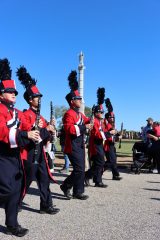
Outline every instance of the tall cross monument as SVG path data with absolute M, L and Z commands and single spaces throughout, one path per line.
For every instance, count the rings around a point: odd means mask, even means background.
M 82 104 L 80 110 L 83 114 L 84 112 L 85 107 L 84 96 L 84 68 L 85 70 L 84 61 L 84 55 L 81 50 L 81 53 L 79 55 L 79 63 L 78 67 L 79 73 L 79 89 L 80 95 L 82 98 Z

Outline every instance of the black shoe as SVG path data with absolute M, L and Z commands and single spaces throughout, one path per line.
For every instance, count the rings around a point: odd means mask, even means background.
M 117 180 L 118 181 L 122 179 L 122 177 L 118 176 L 113 176 L 112 180 Z
M 96 182 L 95 187 L 106 188 L 108 186 L 102 182 L 101 183 L 97 183 Z
M 18 237 L 22 237 L 26 235 L 29 231 L 28 229 L 24 228 L 19 225 L 17 227 L 13 227 L 7 226 L 6 233 L 8 235 L 14 235 Z
M 85 185 L 86 187 L 90 186 L 89 178 L 85 177 L 85 181 L 84 179 Z
M 72 196 L 69 189 L 66 190 L 63 185 L 60 185 L 60 188 L 63 192 L 65 197 L 69 200 L 73 197 Z
M 79 194 L 75 194 L 75 196 L 73 193 L 73 198 L 76 199 L 85 200 L 89 198 L 89 196 L 88 195 L 84 195 L 83 193 Z
M 55 208 L 52 206 L 50 206 L 46 208 L 45 206 L 45 208 L 43 207 L 40 208 L 40 214 L 48 214 L 52 215 L 57 213 L 61 210 L 59 208 Z

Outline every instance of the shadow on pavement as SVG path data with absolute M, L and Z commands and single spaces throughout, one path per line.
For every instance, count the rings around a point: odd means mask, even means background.
M 120 152 L 116 152 L 118 158 L 119 157 L 123 158 L 126 157 L 132 157 L 131 154 L 124 154 Z
M 146 181 L 149 183 L 160 183 L 160 182 L 150 181 Z
M 32 212 L 39 213 L 40 211 L 41 210 L 34 209 L 26 206 L 22 206 L 22 210 L 24 210 Z
M 36 196 L 40 196 L 39 189 L 38 189 L 31 187 L 30 186 L 28 193 L 26 193 L 32 195 Z M 58 193 L 51 192 L 52 196 L 53 197 L 57 199 L 63 200 L 67 200 L 66 199 L 63 194 L 56 194 Z M 23 207 L 22 208 L 22 209 L 27 207 L 25 206 Z
M 150 188 L 152 189 L 148 188 L 143 188 L 144 190 L 155 191 L 160 191 L 160 189 L 156 189 Z
M 151 198 L 149 199 L 160 201 L 160 198 Z M 159 214 L 160 214 L 160 213 L 159 212 Z
M 53 176 L 58 177 L 66 177 L 70 174 L 64 173 L 55 172 L 54 171 Z
M 55 199 L 64 200 L 70 200 L 66 198 L 63 194 L 55 193 L 51 192 L 53 193 L 51 193 L 53 198 Z

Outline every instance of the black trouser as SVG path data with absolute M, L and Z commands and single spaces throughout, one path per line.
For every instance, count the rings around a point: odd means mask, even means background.
M 25 172 L 26 178 L 26 192 L 28 192 L 28 190 L 33 180 L 33 174 L 32 163 L 28 161 L 30 160 L 25 160 L 23 161 L 24 165 Z
M 63 185 L 66 190 L 69 189 L 71 189 L 73 186 L 73 193 L 74 195 L 84 193 L 84 186 L 85 168 L 85 153 L 84 149 L 82 149 L 78 152 L 72 152 L 72 154 L 68 154 L 69 159 L 73 167 L 73 170 L 71 174 L 64 180 Z
M 22 190 L 23 174 L 21 164 L 21 162 L 18 157 L 6 156 L 0 156 L 0 171 L 1 169 L 0 178 L 0 198 L 2 207 L 5 209 L 5 217 L 6 215 L 5 223 L 7 226 L 16 227 L 18 224 L 17 218 L 18 214 L 18 207 L 20 200 Z
M 105 152 L 105 155 L 107 160 L 105 164 L 106 168 L 107 167 L 109 166 L 111 169 L 113 176 L 119 176 L 119 172 L 117 168 L 117 162 L 116 149 L 114 145 L 110 145 L 109 147 L 109 151 Z
M 149 155 L 153 157 L 154 161 L 154 165 L 156 165 L 153 167 L 156 167 L 158 171 L 159 174 L 160 172 L 160 141 L 156 141 L 152 143 L 152 145 L 148 150 Z
M 98 183 L 102 183 L 102 179 L 103 169 L 105 163 L 104 159 L 104 155 L 102 155 L 96 154 L 98 155 L 93 155 L 91 158 L 92 165 L 90 169 L 88 171 L 87 170 L 85 174 L 86 178 L 90 179 L 93 178 L 93 182 L 96 184 Z
M 44 158 L 43 158 L 41 162 L 38 164 L 34 164 L 27 160 L 28 161 L 24 161 L 25 165 L 26 179 L 26 192 L 27 192 L 33 180 L 35 179 L 37 183 L 40 193 L 40 206 L 47 207 L 51 206 L 52 205 L 52 201 L 50 189 L 49 190 L 50 181 L 46 165 Z
M 102 177 L 104 165 L 105 164 L 104 155 L 103 144 L 95 144 L 97 154 L 96 155 L 92 155 L 90 160 L 91 160 L 92 165 L 90 169 L 85 173 L 86 178 L 87 178 L 91 179 L 93 176 L 93 182 L 97 184 L 97 183 L 101 183 L 102 181 Z
M 15 188 L 16 189 L 14 193 L 6 200 L 5 205 L 5 211 L 6 217 L 5 224 L 8 226 L 16 227 L 18 224 L 17 218 L 18 214 L 18 207 L 20 199 L 21 193 L 21 187 L 22 179 L 20 179 L 16 181 Z

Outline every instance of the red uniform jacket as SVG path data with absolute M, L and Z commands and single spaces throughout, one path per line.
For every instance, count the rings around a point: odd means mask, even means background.
M 89 153 L 91 158 L 92 156 L 97 154 L 97 148 L 96 150 L 97 146 L 96 145 L 100 146 L 101 145 L 103 150 L 103 142 L 106 138 L 103 125 L 102 126 L 102 121 L 97 118 L 94 118 L 94 125 L 92 131 L 91 129 L 91 133 L 89 141 Z
M 86 124 L 90 122 L 90 119 L 88 118 L 83 114 L 72 109 L 69 109 L 65 114 L 63 118 L 63 123 L 65 131 L 66 136 L 65 139 L 65 145 L 64 152 L 67 154 L 72 153 L 72 143 L 74 137 L 74 139 L 77 137 L 82 136 L 82 139 L 86 129 L 86 128 L 84 124 Z M 84 142 L 84 139 L 83 140 Z M 77 150 L 78 152 L 78 149 Z
M 104 150 L 105 152 L 109 151 L 109 148 L 110 144 L 114 144 L 114 138 L 111 134 L 111 136 L 107 138 L 106 139 L 104 143 Z M 108 132 L 113 129 L 112 125 L 105 120 L 107 119 L 104 119 L 104 128 L 106 132 Z
M 32 109 L 31 108 L 26 111 L 24 113 L 25 118 L 26 122 L 26 126 L 22 126 L 24 127 L 23 129 L 25 130 L 27 126 L 27 129 L 29 124 L 29 130 L 32 130 L 34 128 L 36 119 L 36 112 Z M 51 179 L 55 181 L 55 180 L 51 173 L 50 172 L 47 159 L 46 154 L 44 149 L 43 148 L 43 153 L 45 161 L 47 167 L 48 173 Z M 27 160 L 27 154 L 30 149 L 29 150 L 27 146 L 23 151 L 23 160 Z M 47 127 L 47 124 L 45 119 L 41 116 L 40 115 L 40 119 L 44 122 L 43 123 L 42 129 Z
M 23 147 L 30 142 L 30 141 L 27 136 L 27 132 L 20 130 L 23 129 L 23 124 L 25 124 L 27 129 L 27 126 L 22 112 L 14 108 L 11 108 L 4 103 L 4 104 L 0 103 L 0 169 L 1 173 L 0 182 L 0 197 L 7 196 L 11 195 L 12 194 L 15 176 L 19 173 L 21 174 L 23 169 L 23 161 L 21 165 L 20 152 L 20 148 Z M 24 195 L 24 192 L 21 193 Z M 2 191 L 1 189 L 2 186 Z
M 0 103 L 0 141 L 2 141 L 5 143 L 7 143 L 10 148 L 15 148 L 19 146 L 18 141 L 18 134 L 20 133 L 19 130 L 20 129 L 22 130 L 25 123 L 27 130 L 27 125 L 26 123 L 22 112 L 14 108 L 14 109 L 9 111 L 7 107 L 4 104 Z

